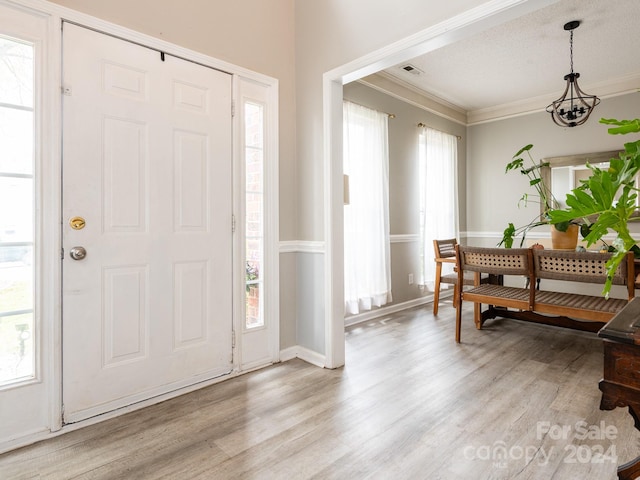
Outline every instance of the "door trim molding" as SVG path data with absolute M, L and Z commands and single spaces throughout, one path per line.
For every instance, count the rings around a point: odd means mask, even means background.
M 251 70 L 169 42 L 128 28 L 60 5 L 41 0 L 0 0 L 5 3 L 28 8 L 51 17 L 58 26 L 64 20 L 114 36 L 148 47 L 163 51 L 168 54 L 201 64 L 231 74 L 240 75 L 249 79 L 271 85 L 278 80 L 274 78 Z
M 42 138 L 42 171 L 40 205 L 43 222 L 41 243 L 50 247 L 42 258 L 41 284 L 47 287 L 41 291 L 43 330 L 42 374 L 47 377 L 49 424 L 44 427 L 45 433 L 26 432 L 6 442 L 0 442 L 0 453 L 48 438 L 186 393 L 219 382 L 219 378 L 174 391 L 104 415 L 62 427 L 62 375 L 61 250 L 61 140 L 62 130 L 60 81 L 61 77 L 62 36 L 61 27 L 64 20 L 163 51 L 168 54 L 188 60 L 262 84 L 270 88 L 270 102 L 274 102 L 268 121 L 274 122 L 268 132 L 267 142 L 276 147 L 274 151 L 277 159 L 278 133 L 277 101 L 278 80 L 274 78 L 204 54 L 60 5 L 41 0 L 0 0 L 1 4 L 47 18 L 48 28 L 44 47 L 48 54 L 43 61 Z M 276 328 L 273 334 L 275 339 L 274 356 L 279 356 L 278 342 L 279 335 Z M 273 247 L 274 255 L 278 257 L 277 235 Z M 274 223 L 273 227 L 277 233 L 278 226 Z M 274 280 L 279 286 L 279 277 Z M 221 378 L 232 378 L 233 374 Z

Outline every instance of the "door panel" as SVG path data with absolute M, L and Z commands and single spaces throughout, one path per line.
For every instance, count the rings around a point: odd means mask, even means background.
M 66 422 L 72 422 L 204 380 L 231 372 L 232 280 L 232 234 L 231 79 L 230 75 L 166 55 L 163 60 L 158 52 L 70 24 L 65 24 L 63 38 L 64 107 L 63 168 L 63 393 Z M 88 254 L 80 261 L 68 256 L 74 246 L 83 246 Z M 76 231 L 68 220 L 82 216 L 86 226 Z

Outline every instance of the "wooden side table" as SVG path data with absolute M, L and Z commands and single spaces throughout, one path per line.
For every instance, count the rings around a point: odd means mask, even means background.
M 604 377 L 599 383 L 599 387 L 602 392 L 600 410 L 612 410 L 618 407 L 628 407 L 630 413 L 634 420 L 635 428 L 640 430 L 640 296 L 633 300 L 599 331 L 598 335 L 604 339 Z M 623 480 L 634 480 L 640 476 L 640 456 L 634 460 L 618 467 L 618 479 Z

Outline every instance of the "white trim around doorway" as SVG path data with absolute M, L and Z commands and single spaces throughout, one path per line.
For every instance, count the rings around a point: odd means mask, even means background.
M 325 345 L 326 368 L 336 368 L 345 364 L 343 268 L 343 211 L 342 116 L 343 85 L 441 47 L 471 36 L 492 27 L 555 3 L 560 0 L 492 0 L 371 53 L 326 72 L 323 76 L 323 119 L 324 227 L 325 249 L 324 265 Z

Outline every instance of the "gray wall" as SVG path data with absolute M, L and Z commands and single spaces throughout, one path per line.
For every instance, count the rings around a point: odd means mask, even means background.
M 419 215 L 418 164 L 417 152 L 418 142 L 418 129 L 417 124 L 421 122 L 439 130 L 462 137 L 458 144 L 459 152 L 458 158 L 460 203 L 464 206 L 466 199 L 466 127 L 438 116 L 357 82 L 345 85 L 343 95 L 345 99 L 376 110 L 394 114 L 395 118 L 389 119 L 389 184 L 391 252 L 392 287 L 393 305 L 409 301 L 431 293 L 421 291 L 416 282 L 419 278 L 420 266 L 420 250 L 418 241 L 394 241 L 395 235 L 419 235 Z M 411 272 L 414 276 L 414 285 L 409 285 L 408 276 Z M 432 251 L 428 250 L 428 255 L 432 255 Z
M 324 73 L 352 61 L 462 13 L 487 3 L 487 0 L 461 0 L 448 2 L 417 0 L 403 0 L 399 3 L 386 0 L 324 0 L 320 1 L 296 1 L 295 6 L 295 18 L 296 126 L 298 182 L 299 240 L 324 240 L 323 209 L 323 150 L 324 146 L 323 129 L 323 87 L 322 80 Z M 318 321 L 324 322 L 324 317 L 317 317 Z
M 324 272 L 323 255 L 314 253 L 297 253 L 297 279 L 304 279 L 303 283 L 298 283 L 297 294 L 297 308 L 296 315 L 299 323 L 296 333 L 296 344 L 316 352 L 325 352 L 325 327 L 323 322 L 311 321 L 315 316 L 324 312 L 324 288 L 323 275 L 310 276 L 308 272 Z
M 635 119 L 640 111 L 640 93 L 631 94 L 603 99 L 586 124 L 572 128 L 562 128 L 553 123 L 549 114 L 542 112 L 468 127 L 467 174 L 467 243 L 481 245 L 495 245 L 501 237 L 502 231 L 511 220 L 516 226 L 526 224 L 534 217 L 539 208 L 538 204 L 531 204 L 526 208 L 518 208 L 518 201 L 524 192 L 531 191 L 526 178 L 517 172 L 504 173 L 506 165 L 521 147 L 530 143 L 534 145 L 532 151 L 533 159 L 620 149 L 631 137 L 608 135 L 606 126 L 598 122 L 602 118 Z M 548 236 L 548 227 L 538 227 L 528 237 Z
M 586 124 L 575 128 L 562 128 L 555 125 L 546 111 L 468 127 L 444 119 L 359 83 L 345 85 L 343 98 L 368 107 L 397 115 L 389 121 L 390 161 L 390 218 L 391 236 L 419 233 L 417 186 L 415 180 L 417 171 L 416 124 L 422 122 L 439 129 L 463 137 L 459 144 L 459 186 L 462 241 L 474 245 L 495 246 L 502 237 L 502 230 L 512 221 L 516 226 L 526 224 L 538 214 L 538 203 L 517 207 L 523 192 L 531 191 L 526 178 L 517 172 L 505 173 L 505 166 L 522 146 L 532 142 L 534 161 L 542 158 L 620 149 L 632 137 L 614 136 L 607 134 L 607 126 L 599 123 L 600 118 L 634 119 L 640 110 L 640 92 L 604 99 Z M 409 301 L 424 295 L 416 285 L 408 286 L 407 274 L 419 272 L 419 247 L 417 242 L 395 242 L 391 242 L 393 304 Z M 550 236 L 548 227 L 538 227 L 528 234 L 528 239 L 545 238 Z M 631 231 L 640 233 L 640 224 L 631 226 Z

